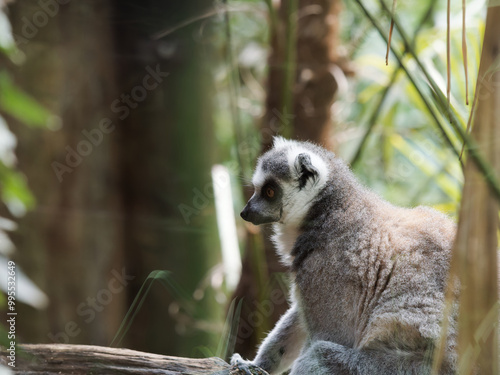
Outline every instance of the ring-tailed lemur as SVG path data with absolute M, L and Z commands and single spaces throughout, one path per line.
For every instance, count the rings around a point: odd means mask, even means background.
M 359 184 L 348 167 L 332 153 L 314 144 L 275 138 L 273 148 L 259 159 L 253 179 L 255 192 L 241 213 L 242 218 L 255 224 L 275 223 L 274 241 L 283 262 L 289 266 L 292 280 L 291 307 L 264 341 L 254 361 L 245 361 L 237 353 L 232 357 L 233 373 L 259 373 L 259 367 L 271 374 L 278 374 L 291 368 L 291 375 L 319 374 L 380 375 L 429 373 L 433 347 L 439 336 L 444 304 L 444 291 L 456 227 L 445 215 L 426 207 L 410 209 L 393 206 Z M 453 374 L 455 369 L 456 313 L 451 318 L 446 354 L 440 374 Z

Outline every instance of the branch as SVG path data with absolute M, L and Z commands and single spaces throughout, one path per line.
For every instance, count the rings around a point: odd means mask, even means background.
M 216 357 L 201 359 L 184 358 L 160 355 L 119 348 L 114 348 L 82 345 L 44 344 L 28 345 L 18 345 L 14 371 L 29 375 L 49 375 L 64 374 L 81 375 L 88 374 L 125 375 L 130 374 L 183 375 L 228 375 L 230 366 L 221 359 Z M 9 359 L 7 350 L 3 346 L 0 350 L 0 364 L 7 366 Z

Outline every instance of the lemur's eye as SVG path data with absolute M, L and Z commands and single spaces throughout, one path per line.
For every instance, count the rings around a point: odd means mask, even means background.
M 280 198 L 281 194 L 280 186 L 275 182 L 271 180 L 270 181 L 266 181 L 266 182 L 261 189 L 260 194 L 261 197 L 269 201 L 270 202 Z

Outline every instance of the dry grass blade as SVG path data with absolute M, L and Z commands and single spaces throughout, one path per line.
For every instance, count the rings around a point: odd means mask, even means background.
M 391 13 L 391 22 L 388 39 L 386 57 L 386 65 L 388 65 L 388 61 L 389 57 L 391 43 L 393 30 L 394 26 L 394 17 L 396 6 L 397 0 L 393 0 L 392 8 Z
M 451 38 L 450 33 L 451 23 L 451 19 L 450 21 L 451 15 L 450 16 L 451 11 L 450 8 L 451 8 L 450 4 L 451 0 L 447 0 L 447 92 L 448 110 L 450 109 L 451 83 Z
M 473 99 L 473 101 L 470 114 L 467 125 L 466 132 L 466 133 L 470 133 L 471 123 L 472 125 L 472 120 L 474 115 L 475 107 L 477 100 L 477 90 L 476 93 Z M 465 142 L 464 142 L 460 153 L 459 160 L 462 160 L 463 153 L 465 148 Z
M 468 96 L 468 69 L 467 52 L 466 29 L 466 0 L 462 0 L 462 6 L 463 10 L 462 15 L 462 19 L 463 23 L 462 28 L 462 50 L 464 67 L 465 79 L 465 85 L 466 105 L 470 104 L 469 103 Z
M 165 37 L 181 29 L 199 21 L 213 17 L 221 14 L 227 12 L 242 13 L 240 12 L 257 13 L 261 13 L 264 18 L 267 14 L 260 9 L 260 8 L 256 6 L 238 5 L 237 6 L 233 5 L 229 6 L 226 4 L 224 5 L 219 5 L 203 13 L 196 16 L 191 17 L 167 29 L 162 30 L 151 35 L 151 40 L 157 40 Z
M 388 43 L 386 55 L 385 61 L 387 66 L 388 65 L 388 61 L 390 50 L 390 46 L 392 38 L 393 29 L 394 25 L 394 21 L 395 20 L 391 19 L 391 23 L 389 33 L 388 39 Z

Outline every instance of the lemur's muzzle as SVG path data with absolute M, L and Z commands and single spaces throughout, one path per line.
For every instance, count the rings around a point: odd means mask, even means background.
M 252 223 L 255 225 L 277 222 L 280 218 L 274 215 L 270 215 L 266 211 L 263 204 L 259 204 L 258 198 L 252 197 L 247 203 L 247 204 L 242 211 L 240 215 L 244 220 Z

